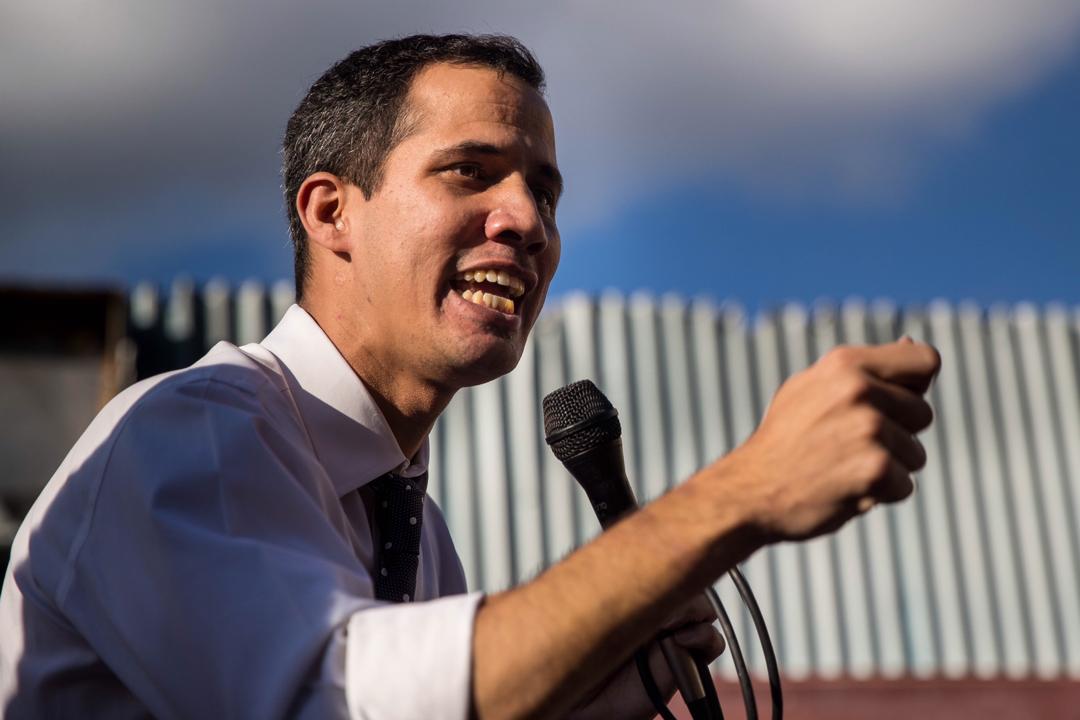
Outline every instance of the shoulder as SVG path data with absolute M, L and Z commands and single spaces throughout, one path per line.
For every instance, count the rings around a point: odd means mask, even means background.
M 34 577 L 43 589 L 62 587 L 72 562 L 92 534 L 92 528 L 129 526 L 163 508 L 171 516 L 190 509 L 185 503 L 193 500 L 195 507 L 221 506 L 227 495 L 220 485 L 237 483 L 230 476 L 257 477 L 268 485 L 276 478 L 290 480 L 290 471 L 309 463 L 304 431 L 272 373 L 234 346 L 221 343 L 191 367 L 142 380 L 121 392 L 101 410 L 62 462 L 25 519 L 12 551 L 12 562 L 31 555 Z M 282 469 L 279 457 L 299 458 Z
M 146 412 L 184 397 L 205 397 L 211 402 L 235 402 L 243 406 L 253 401 L 272 406 L 280 401 L 280 384 L 275 382 L 275 373 L 235 346 L 222 341 L 192 366 L 139 381 L 120 393 L 108 403 L 101 415 L 120 416 L 135 411 Z
M 236 346 L 222 342 L 209 351 L 206 356 L 190 367 L 145 379 L 124 390 L 109 402 L 90 426 L 84 438 L 94 445 L 111 435 L 117 438 L 134 431 L 149 432 L 186 428 L 192 432 L 186 438 L 189 442 L 197 440 L 200 432 L 206 430 L 205 422 L 208 417 L 217 416 L 257 417 L 284 427 L 298 426 L 299 422 L 288 401 L 283 378 L 273 370 L 257 362 Z
M 299 428 L 299 422 L 287 401 L 282 378 L 231 344 L 219 343 L 194 365 L 139 381 L 122 391 L 107 403 L 89 425 L 69 452 L 54 475 L 50 485 L 78 476 L 98 475 L 106 467 L 119 440 L 134 433 L 141 436 L 182 431 L 188 444 L 197 443 L 206 427 L 204 421 L 208 414 L 261 417 L 283 428 Z
M 283 379 L 233 345 L 219 342 L 202 360 L 187 368 L 140 381 L 117 395 L 98 415 L 62 463 L 49 485 L 78 485 L 90 508 L 97 505 L 103 488 L 150 496 L 177 484 L 191 486 L 246 479 L 260 471 L 265 483 L 273 477 L 287 478 L 307 468 L 312 456 L 304 426 L 288 399 Z
M 251 456 L 259 452 L 274 454 L 283 451 L 304 453 L 308 449 L 307 434 L 299 416 L 289 398 L 287 386 L 277 369 L 265 366 L 240 349 L 221 342 L 194 366 L 140 382 L 117 396 L 103 414 L 104 432 L 94 433 L 101 445 L 111 446 L 102 456 L 110 475 L 130 475 L 129 468 L 153 469 L 150 474 L 164 479 L 173 475 L 190 475 L 202 466 L 223 478 L 231 468 L 227 464 L 230 458 Z

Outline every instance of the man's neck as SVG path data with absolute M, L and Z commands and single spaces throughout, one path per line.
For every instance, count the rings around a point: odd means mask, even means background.
M 316 322 L 342 355 L 370 393 L 386 420 L 404 456 L 412 460 L 437 419 L 454 395 L 454 389 L 440 386 L 435 383 L 401 373 L 398 365 L 386 362 L 372 353 L 359 338 L 350 332 L 347 324 L 335 321 L 335 315 L 305 297 L 299 304 Z
M 424 383 L 404 383 L 400 377 L 392 377 L 393 382 L 386 383 L 383 374 L 371 373 L 369 369 L 355 363 L 353 357 L 346 356 L 348 361 L 367 388 L 387 421 L 403 454 L 411 460 L 415 455 L 432 428 L 435 421 L 452 398 L 453 393 L 445 394 Z

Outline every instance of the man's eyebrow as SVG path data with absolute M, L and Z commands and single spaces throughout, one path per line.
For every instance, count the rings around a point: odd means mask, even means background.
M 502 150 L 496 146 L 492 144 L 480 141 L 470 140 L 466 140 L 455 145 L 437 150 L 435 153 L 435 157 L 440 160 L 451 160 L 461 155 L 469 154 L 492 155 L 500 155 L 504 154 Z
M 455 145 L 437 150 L 435 156 L 437 162 L 449 162 L 463 155 L 471 154 L 478 155 L 499 156 L 505 154 L 498 146 L 485 142 L 473 140 L 466 140 Z M 542 163 L 537 170 L 550 183 L 555 186 L 556 197 L 562 194 L 564 183 L 562 175 L 558 168 L 549 163 Z

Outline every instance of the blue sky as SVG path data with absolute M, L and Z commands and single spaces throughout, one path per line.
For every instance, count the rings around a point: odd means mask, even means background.
M 1080 303 L 1080 6 L 1071 0 L 945 0 L 924 6 L 898 0 L 862 0 L 685 2 L 667 10 L 635 8 L 609 0 L 528 8 L 481 0 L 447 8 L 412 1 L 393 4 L 316 2 L 303 11 L 287 4 L 194 2 L 157 8 L 129 0 L 104 0 L 92 13 L 74 0 L 59 0 L 44 7 L 13 8 L 0 41 L 0 277 L 20 282 L 99 283 L 167 282 L 175 276 L 278 279 L 292 273 L 278 190 L 277 145 L 288 114 L 313 78 L 348 50 L 378 38 L 418 31 L 501 31 L 516 34 L 534 49 L 549 72 L 549 92 L 569 194 L 560 212 L 565 257 L 551 292 L 618 290 L 705 295 L 760 307 L 796 300 L 888 297 L 904 305 L 933 299 Z M 32 40 L 46 26 L 63 56 Z
M 684 184 L 673 184 L 588 233 L 588 241 L 571 237 L 553 293 L 578 288 L 596 292 L 611 287 L 737 299 L 750 306 L 770 306 L 787 301 L 842 300 L 847 297 L 888 298 L 903 304 L 926 302 L 931 299 L 974 300 L 982 304 L 1026 300 L 1080 302 L 1080 54 L 1076 51 L 1058 69 L 1024 93 L 990 112 L 974 136 L 951 147 L 939 147 L 927 160 L 920 176 L 893 198 L 878 202 L 850 202 L 802 196 L 767 197 L 736 187 L 721 177 L 702 176 Z

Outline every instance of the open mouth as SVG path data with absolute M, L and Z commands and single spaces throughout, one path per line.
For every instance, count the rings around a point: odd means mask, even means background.
M 525 294 L 525 285 L 524 280 L 505 270 L 479 269 L 460 273 L 454 277 L 451 284 L 454 291 L 460 294 L 466 301 L 485 306 L 506 314 L 515 314 L 516 310 L 515 300 Z

